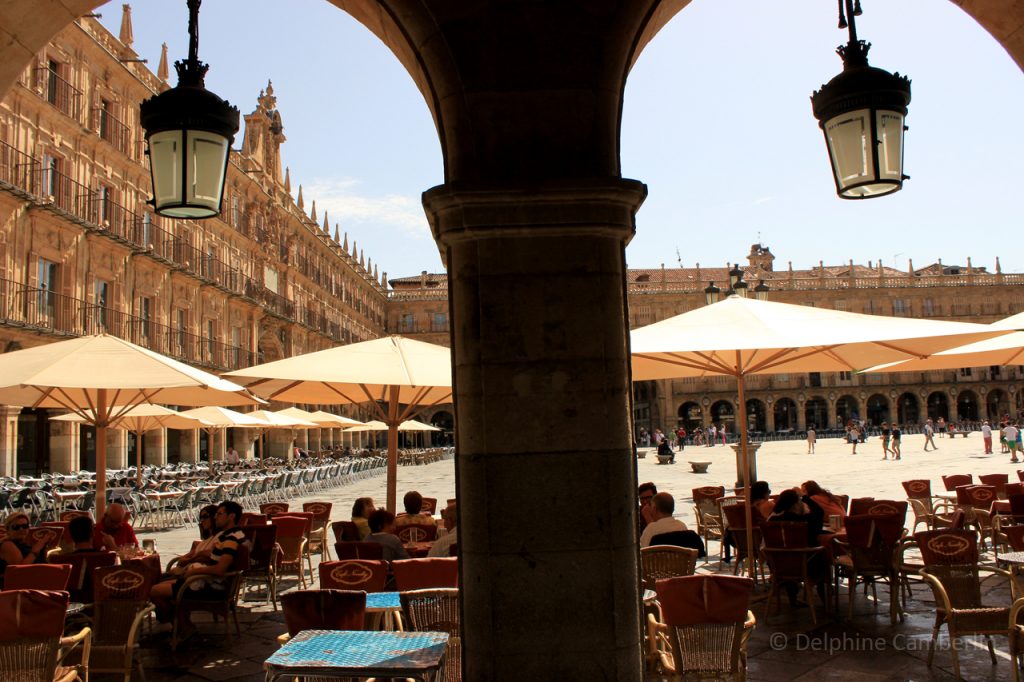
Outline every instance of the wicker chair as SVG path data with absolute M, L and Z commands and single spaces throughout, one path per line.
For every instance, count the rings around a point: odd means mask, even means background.
M 453 588 L 458 586 L 458 559 L 454 557 L 445 558 L 430 558 L 398 560 L 392 562 L 391 566 L 395 581 L 396 588 L 400 591 L 418 590 L 432 588 Z
M 439 589 L 423 589 L 401 592 L 400 596 L 404 625 L 411 631 L 425 631 L 444 632 L 449 635 L 444 662 L 437 678 L 446 682 L 458 682 L 461 678 L 461 634 L 459 600 L 459 590 L 454 588 L 443 588 Z
M 71 565 L 61 564 L 27 564 L 8 566 L 5 572 L 3 585 L 5 591 L 21 589 L 42 590 L 51 590 L 58 591 L 67 589 L 72 570 Z
M 118 559 L 116 553 L 112 552 L 102 551 L 98 552 L 86 552 L 56 556 L 51 559 L 54 563 L 70 564 L 72 568 L 68 588 L 72 601 L 86 603 L 91 602 L 93 595 L 93 573 L 96 568 L 115 565 Z
M 983 485 L 995 486 L 998 499 L 1006 499 L 1006 487 L 1009 482 L 1008 474 L 1004 473 L 997 473 L 993 474 L 979 475 L 979 482 Z
M 651 672 L 663 679 L 679 680 L 687 678 L 744 680 L 746 675 L 746 659 L 747 643 L 756 621 L 749 609 L 749 599 L 754 585 L 751 579 L 717 575 L 696 575 L 659 580 L 657 584 L 658 599 L 662 607 L 663 621 L 659 622 L 653 615 L 648 615 L 648 661 Z
M 302 590 L 285 593 L 280 597 L 288 633 L 278 637 L 278 643 L 283 644 L 302 630 L 364 630 L 366 597 L 366 592 L 360 591 L 329 589 Z
M 198 596 L 190 594 L 189 583 L 210 579 L 205 575 L 195 575 L 186 577 L 183 586 L 178 590 L 175 602 L 175 614 L 202 611 L 224 618 L 225 634 L 230 638 L 230 621 L 234 620 L 236 635 L 241 636 L 237 615 L 237 606 L 242 580 L 242 576 L 249 564 L 249 550 L 244 544 L 239 547 L 229 571 L 219 578 L 224 584 L 224 589 L 218 590 L 219 594 L 215 596 Z M 171 648 L 174 652 L 180 642 L 178 638 L 179 617 L 174 617 L 173 622 Z
M 277 610 L 277 602 L 278 554 L 281 548 L 277 543 L 278 526 L 270 525 L 243 526 L 242 530 L 249 546 L 249 567 L 243 572 L 242 583 L 243 594 L 251 582 L 266 586 L 267 601 L 271 602 L 275 611 Z
M 846 520 L 847 542 L 838 544 L 845 550 L 846 554 L 836 557 L 835 589 L 837 593 L 840 580 L 845 576 L 848 581 L 848 616 L 852 618 L 854 609 L 854 598 L 858 582 L 865 582 L 865 588 L 870 585 L 877 604 L 876 582 L 883 581 L 889 585 L 890 595 L 890 619 L 893 624 L 903 617 L 899 604 L 899 574 L 898 555 L 901 539 L 904 534 L 903 519 L 899 514 L 885 515 L 849 515 Z
M 933 627 L 927 662 L 929 667 L 933 664 L 935 644 L 942 625 L 946 624 L 951 644 L 949 648 L 956 679 L 960 680 L 960 667 L 956 639 L 964 635 L 985 635 L 992 664 L 996 666 L 997 662 L 990 635 L 1002 635 L 1008 638 L 1012 652 L 1016 652 L 1017 627 L 1011 619 L 1011 606 L 986 606 L 982 600 L 982 584 L 989 577 L 997 576 L 1009 582 L 1010 574 L 1005 570 L 971 564 L 952 564 L 948 565 L 928 565 L 920 572 L 932 589 L 936 604 L 936 619 Z M 1016 662 L 1015 656 L 1011 662 L 1013 677 L 1017 679 Z M 991 574 L 984 580 L 980 577 L 981 571 Z
M 91 649 L 91 630 L 87 626 L 71 637 L 63 636 L 66 610 L 70 599 L 66 592 L 26 590 L 13 590 L 0 593 L 0 676 L 9 680 L 26 680 L 34 682 L 69 682 L 88 679 L 88 668 Z M 65 658 L 73 651 L 80 652 L 80 664 L 65 665 Z
M 958 486 L 969 485 L 973 484 L 973 475 L 969 474 L 956 474 L 952 475 L 942 475 L 943 484 L 947 492 L 954 492 Z
M 336 542 L 355 541 L 360 541 L 360 537 L 358 528 L 356 524 L 350 521 L 338 521 L 331 523 L 331 528 Z
M 388 574 L 388 567 L 387 562 L 380 560 L 340 560 L 320 563 L 319 569 L 320 589 L 355 590 L 361 590 L 367 592 L 380 592 L 385 590 Z
M 664 545 L 656 545 L 640 549 L 641 573 L 645 588 L 654 590 L 657 579 L 694 575 L 698 553 L 695 549 Z
M 277 528 L 277 543 L 279 547 L 277 573 L 279 577 L 291 573 L 296 575 L 303 589 L 307 587 L 303 562 L 308 557 L 307 548 L 306 530 L 309 526 L 309 520 L 305 518 L 284 515 L 271 517 L 271 524 Z M 312 577 L 312 566 L 310 561 L 309 568 Z
M 272 502 L 259 505 L 259 512 L 265 515 L 271 519 L 274 515 L 287 514 L 289 510 L 289 504 L 285 502 Z
M 723 515 L 726 520 L 729 532 L 735 544 L 736 552 L 734 570 L 735 576 L 742 566 L 746 571 L 747 558 L 752 554 L 747 545 L 747 539 L 745 513 L 743 504 L 731 504 L 722 507 Z M 760 567 L 761 579 L 764 580 L 765 558 L 760 554 L 759 549 L 762 543 L 762 536 L 760 527 L 754 527 L 752 531 L 752 544 L 754 560 L 754 575 L 750 577 L 757 581 L 758 566 Z
M 724 496 L 725 490 L 723 486 L 706 486 L 692 489 L 692 494 L 694 502 L 694 514 L 697 525 L 697 533 L 703 538 L 705 546 L 709 547 L 709 541 L 713 539 L 720 542 L 719 554 L 721 559 L 724 555 L 724 550 L 721 545 L 724 537 L 724 526 L 722 520 L 721 511 L 718 500 Z
M 432 515 L 436 513 L 437 509 L 437 498 L 422 497 L 421 513 L 427 513 Z
M 111 566 L 96 569 L 93 581 L 94 599 L 92 620 L 94 633 L 90 661 L 90 672 L 119 673 L 124 675 L 124 682 L 130 682 L 134 665 L 134 656 L 143 620 L 155 609 L 148 601 L 154 573 L 134 566 Z M 141 664 L 139 660 L 140 676 L 142 673 Z
M 761 526 L 765 545 L 762 550 L 770 570 L 770 578 L 771 590 L 765 606 L 765 620 L 770 615 L 773 596 L 777 610 L 780 606 L 782 586 L 788 583 L 795 583 L 803 588 L 803 598 L 810 608 L 813 623 L 817 625 L 812 586 L 823 585 L 823 593 L 828 591 L 829 576 L 823 546 L 809 546 L 808 527 L 805 522 L 768 522 Z M 825 603 L 827 609 L 828 599 L 826 594 Z
M 313 515 L 309 537 L 309 553 L 319 552 L 321 561 L 331 560 L 327 535 L 333 503 L 316 501 L 303 503 L 303 512 L 312 513 Z

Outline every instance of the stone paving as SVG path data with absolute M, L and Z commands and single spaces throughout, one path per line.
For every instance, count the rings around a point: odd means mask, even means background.
M 887 588 L 878 586 L 878 604 L 858 593 L 853 620 L 846 619 L 846 593 L 841 594 L 841 620 L 818 609 L 818 626 L 813 626 L 808 609 L 792 610 L 786 605 L 766 619 L 763 602 L 755 607 L 758 624 L 749 646 L 749 679 L 777 682 L 796 680 L 855 680 L 862 682 L 889 680 L 945 680 L 953 678 L 947 640 L 943 633 L 932 669 L 925 662 L 935 606 L 928 589 L 915 586 L 905 623 L 889 625 Z M 939 451 L 922 453 L 923 436 L 905 436 L 902 461 L 881 461 L 881 441 L 872 437 L 851 456 L 851 447 L 837 439 L 819 440 L 816 454 L 808 455 L 803 441 L 777 441 L 764 444 L 758 454 L 758 477 L 770 482 L 776 492 L 811 478 L 837 493 L 905 499 L 900 482 L 912 478 L 931 478 L 934 489 L 941 489 L 940 474 L 1006 472 L 1015 481 L 1018 465 L 1010 464 L 1008 455 L 984 455 L 978 432 L 965 439 L 936 439 Z M 263 680 L 262 663 L 276 648 L 275 637 L 285 631 L 282 617 L 255 595 L 244 600 L 240 615 L 242 637 L 225 638 L 222 624 L 196 618 L 200 632 L 171 654 L 166 633 L 145 633 L 140 654 L 148 682 Z M 736 477 L 735 455 L 730 447 L 688 447 L 677 455 L 676 465 L 659 465 L 651 450 L 638 463 L 638 477 L 676 495 L 678 517 L 692 525 L 690 489 L 704 485 L 731 484 Z M 992 667 L 983 640 L 968 640 L 960 646 L 961 674 L 968 680 L 1009 680 L 1011 672 L 1006 640 L 994 639 L 999 664 Z M 441 501 L 454 496 L 454 462 L 447 460 L 433 464 L 399 469 L 398 491 L 414 488 Z M 333 520 L 347 519 L 352 502 L 359 496 L 383 497 L 384 479 L 380 474 L 309 498 L 333 500 Z M 194 528 L 139 534 L 154 539 L 164 560 L 188 549 L 195 535 Z M 711 461 L 708 473 L 694 474 L 687 461 Z M 698 571 L 731 570 L 713 560 L 698 564 Z M 712 543 L 711 554 L 717 554 L 717 543 Z M 293 579 L 284 588 L 295 587 Z

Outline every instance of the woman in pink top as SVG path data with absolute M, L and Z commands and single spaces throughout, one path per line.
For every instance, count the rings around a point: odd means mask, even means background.
M 833 515 L 838 515 L 844 520 L 847 514 L 846 510 L 841 500 L 834 495 L 829 491 L 823 488 L 812 479 L 803 483 L 801 487 L 804 493 L 818 503 L 825 513 L 826 520 Z

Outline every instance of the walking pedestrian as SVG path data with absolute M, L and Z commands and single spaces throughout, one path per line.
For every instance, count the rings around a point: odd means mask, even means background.
M 815 426 L 812 423 L 807 430 L 807 454 L 813 454 L 815 450 L 816 436 Z
M 851 421 L 848 430 L 848 440 L 852 446 L 852 454 L 857 455 L 857 446 L 860 441 L 860 433 L 859 428 L 855 422 Z
M 901 460 L 901 430 L 899 429 L 898 424 L 894 422 L 891 425 L 891 450 L 895 460 Z
M 936 425 L 939 432 L 939 437 L 942 438 L 946 436 L 946 431 L 947 431 L 945 418 L 940 415 L 937 419 Z
M 924 428 L 924 434 L 925 438 L 924 447 L 924 451 L 929 451 L 929 443 L 934 451 L 938 449 L 934 441 L 934 432 L 935 430 L 931 419 L 927 419 Z M 940 416 L 939 423 L 941 424 L 942 419 Z
M 891 433 L 889 425 L 887 422 L 882 422 L 880 429 L 883 448 L 883 460 L 887 460 L 890 449 L 890 443 Z
M 1011 458 L 1010 463 L 1016 463 L 1020 462 L 1017 456 L 1017 438 L 1019 434 L 1019 430 L 1015 422 L 1010 422 L 1003 428 L 1002 433 L 1006 443 Z
M 981 428 L 985 451 L 985 454 L 993 454 L 992 449 L 992 429 L 988 420 L 985 420 Z

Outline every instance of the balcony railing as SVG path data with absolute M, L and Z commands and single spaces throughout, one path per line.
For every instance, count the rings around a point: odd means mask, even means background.
M 77 120 L 79 116 L 80 107 L 82 99 L 82 92 L 75 87 L 56 72 L 48 67 L 39 67 L 36 71 L 37 82 L 41 83 L 43 88 L 43 97 L 63 113 Z
M 131 147 L 130 128 L 111 113 L 108 109 L 101 107 L 95 107 L 92 113 L 92 127 L 97 130 L 100 138 L 106 141 L 122 153 L 133 156 Z

